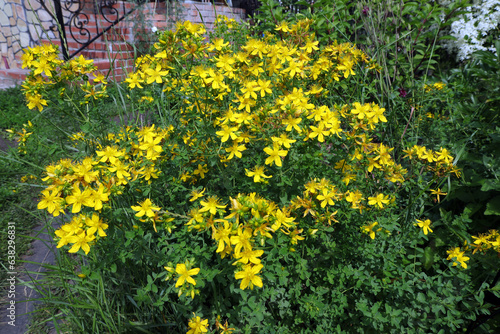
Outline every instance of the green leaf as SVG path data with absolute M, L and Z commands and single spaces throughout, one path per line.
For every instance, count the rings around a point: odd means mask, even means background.
M 482 189 L 480 190 L 485 192 L 491 190 L 499 190 L 500 192 L 500 182 L 496 180 L 490 179 L 487 180 L 486 179 L 481 188 Z
M 428 270 L 431 268 L 434 263 L 434 254 L 435 254 L 434 250 L 430 247 L 429 246 L 425 248 L 422 261 L 425 269 Z
M 484 213 L 486 215 L 500 215 L 500 196 L 497 196 L 495 197 L 487 203 L 486 209 Z

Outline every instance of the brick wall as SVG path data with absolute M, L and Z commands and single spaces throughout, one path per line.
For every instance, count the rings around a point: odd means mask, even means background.
M 239 21 L 244 20 L 245 14 L 243 9 L 229 7 L 223 4 L 185 0 L 173 6 L 170 2 L 151 2 L 144 5 L 141 10 L 137 10 L 108 33 L 99 39 L 83 52 L 84 56 L 95 59 L 101 69 L 110 70 L 113 66 L 106 63 L 109 57 L 105 51 L 110 50 L 111 41 L 113 54 L 119 59 L 131 60 L 130 45 L 140 43 L 144 36 L 151 36 L 151 29 L 155 27 L 160 30 L 171 28 L 176 20 L 188 20 L 195 23 L 202 23 L 202 18 L 208 29 L 212 28 L 217 15 L 224 15 Z M 49 41 L 59 44 L 59 34 L 56 28 L 53 0 L 44 0 L 45 8 L 36 0 L 0 0 L 0 49 L 1 53 L 0 70 L 0 82 L 9 80 L 18 83 L 27 71 L 21 70 L 21 61 L 22 49 Z M 86 40 L 86 36 L 80 35 L 80 29 L 65 27 L 70 52 L 77 50 L 79 46 L 72 38 L 70 32 L 82 40 Z M 93 0 L 82 0 L 87 2 L 84 7 L 90 21 L 86 27 L 91 34 L 96 34 L 95 17 L 92 13 L 92 6 Z M 136 5 L 132 3 L 118 1 L 114 6 L 121 15 Z M 110 24 L 102 17 L 97 17 L 99 29 L 104 28 Z M 63 14 L 66 23 L 71 14 L 63 8 Z M 113 65 L 130 65 L 132 61 L 116 62 Z M 114 52 L 118 49 L 121 52 L 129 52 L 123 54 Z M 73 4 L 73 11 L 78 6 Z M 110 15 L 111 20 L 115 19 Z

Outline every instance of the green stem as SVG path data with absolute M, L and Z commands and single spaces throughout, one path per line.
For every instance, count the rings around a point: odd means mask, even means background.
M 24 163 L 29 165 L 40 170 L 44 171 L 45 169 L 26 160 L 20 159 L 19 157 L 16 159 L 12 158 L 8 156 L 4 156 L 3 158 L 8 160 L 13 161 L 20 164 Z

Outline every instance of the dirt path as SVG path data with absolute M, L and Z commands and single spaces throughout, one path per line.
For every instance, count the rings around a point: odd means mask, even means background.
M 4 138 L 1 134 L 0 137 L 0 151 L 6 152 L 5 151 L 12 147 L 16 147 L 17 145 L 17 143 Z
M 32 313 L 39 302 L 34 300 L 42 297 L 33 289 L 29 288 L 26 284 L 41 278 L 41 273 L 45 272 L 44 265 L 50 265 L 55 263 L 55 253 L 56 249 L 50 231 L 47 231 L 47 226 L 37 226 L 34 230 L 32 237 L 34 238 L 31 247 L 29 255 L 22 256 L 21 260 L 16 271 L 9 275 L 9 279 L 14 278 L 15 297 L 11 298 L 13 293 L 9 291 L 9 296 L 3 296 L 2 301 L 2 306 L 0 310 L 0 333 L 11 334 L 24 334 L 28 329 L 32 315 Z M 52 227 L 56 228 L 59 223 L 54 223 Z M 6 309 L 10 306 L 11 310 Z

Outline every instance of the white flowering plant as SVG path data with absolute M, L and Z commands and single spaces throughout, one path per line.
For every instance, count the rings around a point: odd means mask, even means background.
M 443 41 L 443 47 L 450 53 L 456 55 L 458 61 L 463 61 L 469 59 L 474 51 L 489 51 L 495 53 L 494 41 L 498 40 L 500 24 L 500 0 L 474 0 L 471 6 L 466 7 L 465 12 L 459 19 L 454 21 L 451 25 L 449 34 L 455 38 L 451 40 L 449 39 Z M 451 3 L 451 1 L 441 1 L 441 4 Z

